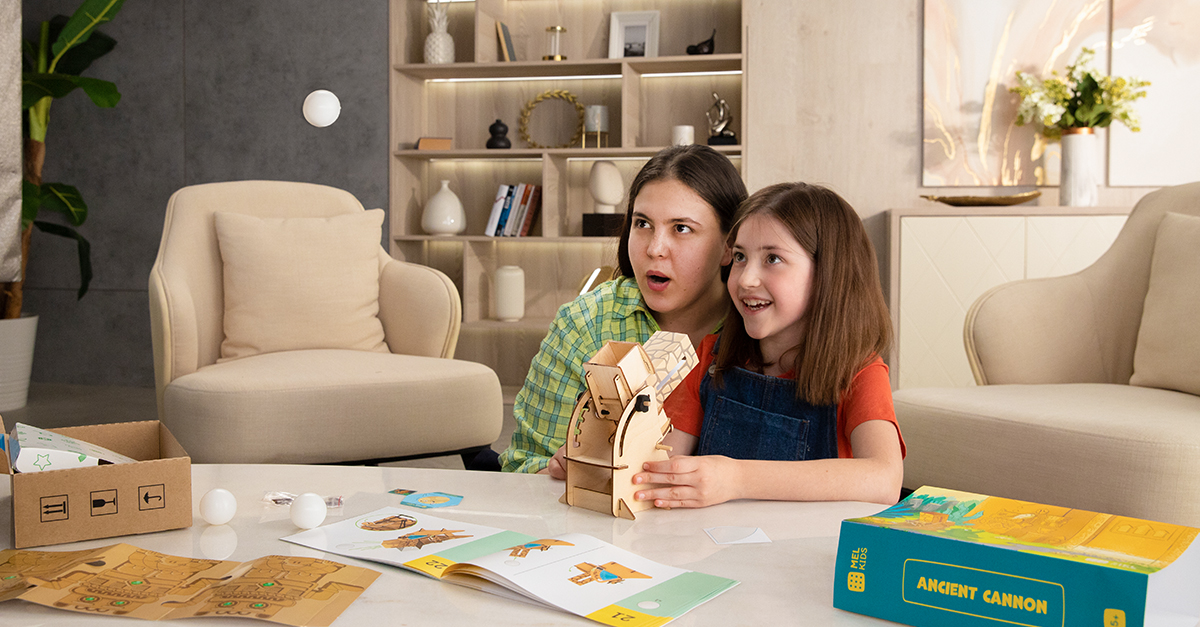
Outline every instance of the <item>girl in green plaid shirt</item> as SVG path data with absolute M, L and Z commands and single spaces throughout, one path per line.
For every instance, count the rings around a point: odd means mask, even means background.
M 585 389 L 582 364 L 610 340 L 644 342 L 654 332 L 662 330 L 689 334 L 694 346 L 720 327 L 730 303 L 724 283 L 731 257 L 725 243 L 737 207 L 748 195 L 738 172 L 728 159 L 707 146 L 692 145 L 663 149 L 645 164 L 631 185 L 627 211 L 618 246 L 618 276 L 560 308 L 531 366 L 513 409 L 517 425 L 510 446 L 499 456 L 503 470 L 515 472 L 545 472 L 562 479 L 561 451 L 577 396 Z

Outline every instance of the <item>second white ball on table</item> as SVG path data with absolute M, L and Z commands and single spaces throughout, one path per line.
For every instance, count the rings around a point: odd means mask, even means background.
M 290 518 L 295 525 L 302 529 L 311 529 L 320 525 L 325 519 L 327 512 L 327 507 L 325 501 L 320 495 L 313 493 L 303 493 L 294 498 L 290 506 Z

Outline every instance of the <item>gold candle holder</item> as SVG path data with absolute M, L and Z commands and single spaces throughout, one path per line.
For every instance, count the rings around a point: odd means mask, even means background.
M 546 28 L 547 36 L 547 46 L 548 54 L 543 56 L 543 60 L 556 61 L 563 61 L 568 58 L 561 54 L 561 34 L 567 31 L 563 26 L 551 26 Z

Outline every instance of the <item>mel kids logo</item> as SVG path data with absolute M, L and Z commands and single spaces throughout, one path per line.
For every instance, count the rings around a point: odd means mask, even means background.
M 851 560 L 850 571 L 848 574 L 847 586 L 850 591 L 855 592 L 861 592 L 865 591 L 865 572 L 867 552 L 867 548 L 863 547 L 854 550 L 851 554 Z

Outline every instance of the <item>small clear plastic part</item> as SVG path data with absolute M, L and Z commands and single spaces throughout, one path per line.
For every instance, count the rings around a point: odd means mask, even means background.
M 566 60 L 566 57 L 562 55 L 561 41 L 562 33 L 566 32 L 565 28 L 561 26 L 550 26 L 546 28 L 547 55 L 543 57 L 543 60 L 559 61 Z
M 263 502 L 270 505 L 283 506 L 289 506 L 297 495 L 292 493 L 279 491 L 269 491 L 264 493 Z M 340 509 L 344 503 L 344 496 L 322 496 L 328 509 Z

